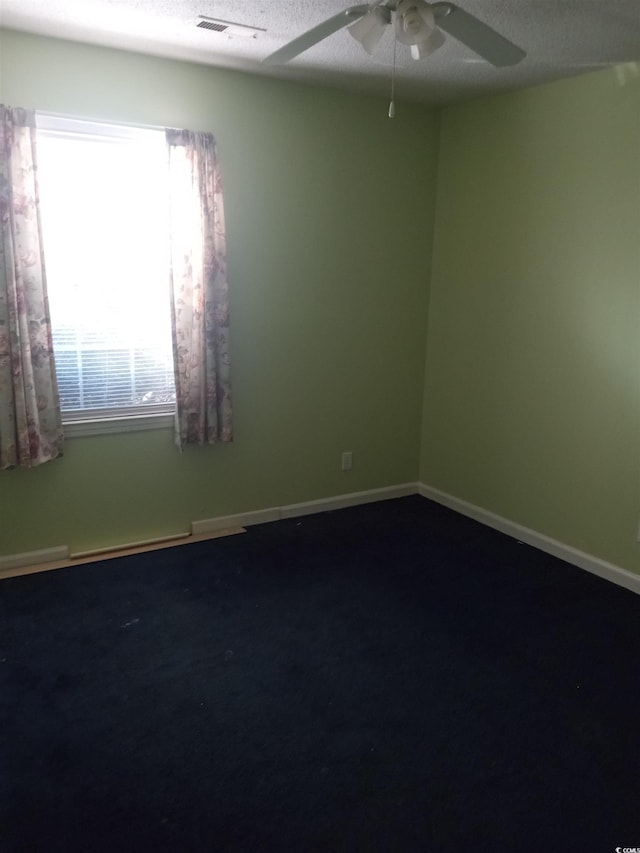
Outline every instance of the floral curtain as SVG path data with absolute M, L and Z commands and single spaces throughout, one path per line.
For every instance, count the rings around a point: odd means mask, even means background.
M 188 444 L 208 444 L 232 441 L 232 421 L 229 356 L 229 314 L 225 232 L 222 189 L 216 142 L 211 134 L 180 130 L 166 129 L 169 160 L 170 229 L 171 239 L 171 298 L 176 394 L 176 442 L 181 448 Z
M 40 225 L 35 144 L 35 116 L 32 111 L 0 105 L 0 468 L 32 467 L 63 455 L 63 434 L 55 370 Z

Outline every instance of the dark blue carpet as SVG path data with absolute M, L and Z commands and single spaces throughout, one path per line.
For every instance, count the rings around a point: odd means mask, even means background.
M 0 653 L 0 852 L 7 853 L 174 851 L 178 853 L 360 851 L 374 853 L 490 851 L 612 853 L 617 846 L 640 845 L 640 598 L 417 496 L 251 528 L 243 535 L 1 582 L 2 646 Z

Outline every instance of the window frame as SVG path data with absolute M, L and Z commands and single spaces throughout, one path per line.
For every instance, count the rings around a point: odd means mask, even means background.
M 154 411 L 143 414 L 114 415 L 110 413 L 114 410 L 109 410 L 109 416 L 63 417 L 63 430 L 65 438 L 75 438 L 89 436 L 161 429 L 171 430 L 175 423 L 175 413 Z
M 61 412 L 64 436 L 70 438 L 160 429 L 173 429 L 175 422 L 175 403 L 159 403 L 154 405 L 68 410 Z M 96 139 L 102 138 L 114 141 L 140 141 L 162 132 L 163 128 L 142 126 L 72 117 L 36 111 L 36 133 L 44 132 L 62 137 L 67 136 L 72 139 L 79 135 Z

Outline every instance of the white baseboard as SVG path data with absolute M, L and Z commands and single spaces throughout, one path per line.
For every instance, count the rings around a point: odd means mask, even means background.
M 417 482 L 340 495 L 321 499 L 226 516 L 200 520 L 192 522 L 192 533 L 195 535 L 238 526 L 243 527 L 322 512 L 414 494 L 418 492 Z
M 50 548 L 28 552 L 23 552 L 11 555 L 0 556 L 0 573 L 24 567 L 67 560 L 69 557 L 69 550 L 68 546 L 57 546 Z
M 402 497 L 417 493 L 418 489 L 417 483 L 407 483 L 394 486 L 340 495 L 328 498 L 288 505 L 280 508 L 280 517 L 284 519 L 298 517 L 310 514 L 345 508 L 358 505 Z
M 640 594 L 640 575 L 634 573 L 558 541 L 456 497 L 421 483 L 417 485 L 419 494 L 529 545 L 636 593 Z
M 276 521 L 280 519 L 280 512 L 279 508 L 270 508 L 255 511 L 194 521 L 191 524 L 191 529 L 192 535 L 200 535 L 214 532 L 225 529 L 237 527 L 244 527 L 262 523 Z
M 336 496 L 312 501 L 212 518 L 193 521 L 191 525 L 191 537 L 205 537 L 210 534 L 294 517 L 414 494 L 418 491 L 418 483 L 405 484 Z M 39 566 L 61 563 L 70 559 L 70 551 L 68 546 L 60 546 L 41 550 L 0 556 L 0 575 L 25 567 L 35 568 Z M 123 545 L 118 547 L 112 546 L 92 552 L 71 555 L 71 558 L 100 556 L 105 553 L 118 552 L 151 543 L 155 547 L 165 543 L 169 544 L 169 539 L 179 539 L 188 543 L 190 534 L 179 534 L 167 539 Z
M 399 485 L 346 494 L 321 499 L 214 518 L 192 521 L 191 536 L 204 536 L 224 530 L 243 527 L 401 497 L 418 493 L 423 496 L 529 545 L 634 592 L 640 594 L 640 575 L 588 554 L 463 500 L 422 483 L 407 483 Z M 0 557 L 0 574 L 22 567 L 69 560 L 69 549 L 66 545 Z

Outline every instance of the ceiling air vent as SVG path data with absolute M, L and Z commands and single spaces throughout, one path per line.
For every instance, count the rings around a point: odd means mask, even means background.
M 212 18 L 206 16 L 200 15 L 200 19 L 196 26 L 202 28 L 216 32 L 223 33 L 229 37 L 236 37 L 255 38 L 259 32 L 267 32 L 264 28 L 255 27 L 235 22 Z
M 219 32 L 223 32 L 228 29 L 228 25 L 216 22 L 204 20 L 201 20 L 197 25 L 197 27 L 212 30 Z

